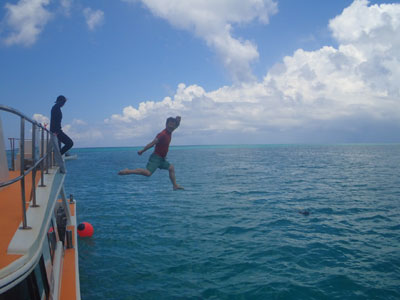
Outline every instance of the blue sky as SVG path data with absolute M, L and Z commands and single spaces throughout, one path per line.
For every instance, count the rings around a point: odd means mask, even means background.
M 134 146 L 146 144 L 162 129 L 168 115 L 182 115 L 182 125 L 174 134 L 173 144 L 266 143 L 340 143 L 363 142 L 400 142 L 400 21 L 400 1 L 337 0 L 333 1 L 251 0 L 190 1 L 186 0 L 103 0 L 93 1 L 71 0 L 21 0 L 1 2 L 0 10 L 0 103 L 17 109 L 41 122 L 49 117 L 51 106 L 60 93 L 69 99 L 63 110 L 63 127 L 79 146 Z

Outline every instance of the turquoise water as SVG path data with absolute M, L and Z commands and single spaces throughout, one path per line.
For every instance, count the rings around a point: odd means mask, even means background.
M 78 202 L 78 222 L 88 221 L 95 227 L 95 235 L 91 239 L 79 239 L 79 256 L 82 300 L 99 299 L 400 299 L 400 145 L 300 145 L 269 145 L 265 146 L 193 147 L 177 147 L 170 149 L 169 160 L 175 165 L 178 184 L 185 186 L 185 191 L 172 191 L 167 171 L 158 170 L 151 178 L 132 175 L 117 176 L 118 169 L 145 167 L 150 152 L 138 157 L 136 148 L 107 148 L 75 149 L 79 159 L 67 162 L 68 172 L 65 191 L 74 194 Z M 299 213 L 306 211 L 309 215 Z

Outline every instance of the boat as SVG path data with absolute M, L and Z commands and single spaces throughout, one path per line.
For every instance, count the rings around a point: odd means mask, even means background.
M 76 201 L 72 195 L 67 196 L 64 186 L 64 182 L 67 175 L 64 162 L 59 150 L 57 138 L 53 135 L 42 125 L 18 111 L 8 106 L 0 105 L 0 116 L 6 116 L 7 126 L 3 127 L 0 117 L 0 300 L 45 299 L 79 300 L 81 297 L 79 276 Z M 10 139 L 10 149 L 6 149 L 3 129 L 19 133 L 19 139 Z M 9 125 L 8 121 L 14 119 L 18 121 Z

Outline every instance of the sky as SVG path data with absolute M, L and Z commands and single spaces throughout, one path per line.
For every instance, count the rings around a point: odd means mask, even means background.
M 400 1 L 334 0 L 329 1 L 313 0 L 103 0 L 6 0 L 0 2 L 0 104 L 12 107 L 41 123 L 48 123 L 51 107 L 59 94 L 69 99 L 63 109 L 63 130 L 75 141 L 75 147 L 142 146 L 150 142 L 164 127 L 168 116 L 182 116 L 181 126 L 173 134 L 172 145 L 330 143 L 400 143 Z M 5 126 L 5 138 L 19 133 L 10 126 Z M 8 116 L 1 112 L 1 117 L 6 124 Z

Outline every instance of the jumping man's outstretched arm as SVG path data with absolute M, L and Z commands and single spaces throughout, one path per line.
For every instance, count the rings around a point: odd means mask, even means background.
M 159 140 L 156 137 L 152 142 L 146 145 L 142 150 L 138 151 L 138 154 L 141 155 L 146 151 L 151 148 L 158 143 Z
M 125 168 L 127 169 L 122 170 L 117 174 L 121 175 L 125 175 L 134 174 L 147 176 L 151 176 L 152 173 L 149 170 L 145 169 L 139 168 L 132 170 Z M 142 150 L 138 151 L 138 154 L 141 155 L 146 151 L 151 148 L 159 142 L 159 141 L 156 136 L 156 138 L 153 141 L 145 146 Z

